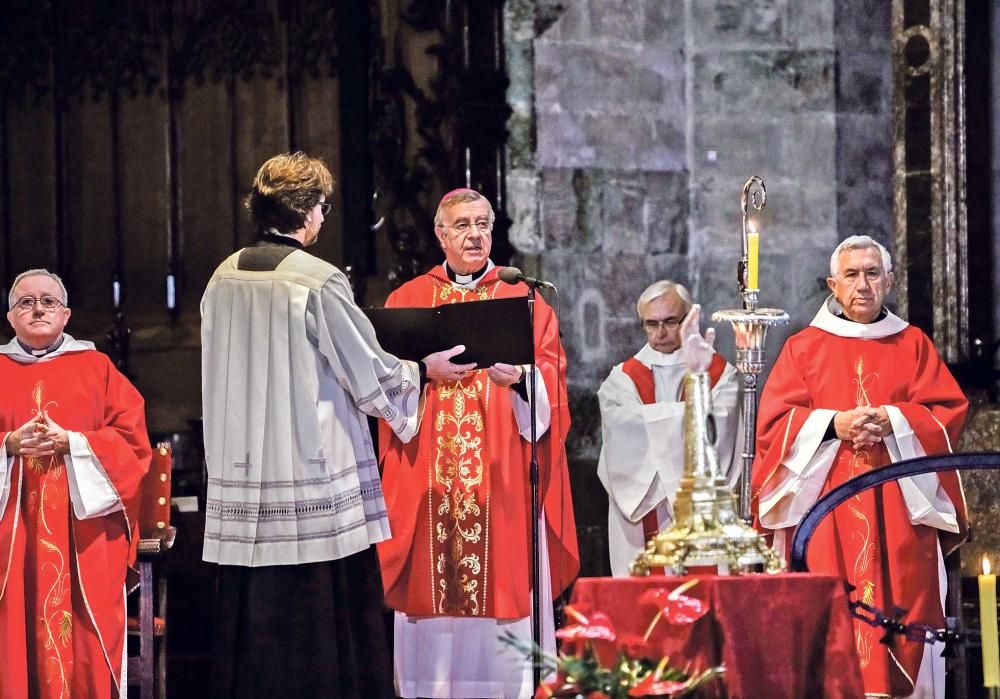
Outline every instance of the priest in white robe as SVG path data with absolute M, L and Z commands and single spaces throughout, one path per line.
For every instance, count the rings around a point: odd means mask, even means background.
M 637 311 L 648 341 L 633 357 L 615 366 L 599 390 L 603 443 L 598 466 L 598 475 L 609 496 L 609 549 L 612 573 L 616 576 L 629 575 L 629 565 L 644 548 L 647 540 L 673 522 L 673 504 L 683 471 L 684 461 L 683 419 L 684 414 L 683 379 L 687 371 L 682 351 L 682 324 L 692 311 L 692 299 L 684 285 L 662 279 L 649 286 L 639 297 Z M 741 430 L 739 416 L 739 377 L 734 367 L 716 353 L 708 369 L 712 384 L 712 405 L 719 437 L 718 451 L 721 468 L 738 477 L 736 450 Z

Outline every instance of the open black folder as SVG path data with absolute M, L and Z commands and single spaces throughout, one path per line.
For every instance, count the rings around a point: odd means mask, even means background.
M 467 350 L 451 360 L 456 363 L 476 363 L 478 368 L 486 368 L 496 363 L 517 364 L 528 364 L 532 362 L 533 340 L 527 297 L 512 298 L 448 304 L 432 308 L 369 308 L 363 309 L 373 325 L 380 344 L 387 351 L 403 359 L 419 360 L 434 352 L 445 350 L 460 344 L 465 345 Z

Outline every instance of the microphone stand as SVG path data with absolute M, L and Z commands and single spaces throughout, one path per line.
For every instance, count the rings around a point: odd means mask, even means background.
M 539 516 L 539 467 L 537 450 L 535 346 L 532 340 L 532 358 L 530 366 L 529 383 L 530 454 L 529 476 L 531 495 L 532 607 L 532 639 L 535 651 L 532 656 L 533 674 L 532 692 L 541 682 L 541 638 L 540 575 L 539 552 L 540 547 Z M 536 299 L 536 287 L 529 283 L 528 299 L 529 315 L 533 339 L 534 331 L 534 306 Z

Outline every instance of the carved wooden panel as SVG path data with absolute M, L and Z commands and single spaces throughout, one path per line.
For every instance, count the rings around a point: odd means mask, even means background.
M 219 261 L 253 237 L 242 203 L 260 163 L 277 152 L 300 149 L 325 159 L 339 184 L 314 253 L 350 271 L 360 294 L 369 278 L 377 281 L 371 300 L 440 259 L 430 220 L 441 193 L 461 184 L 482 189 L 498 207 L 494 258 L 504 262 L 509 252 L 504 204 L 506 117 L 501 0 L 381 0 L 371 3 L 280 0 L 263 4 L 227 1 L 134 3 L 121 0 L 79 3 L 15 1 L 7 6 L 0 28 L 0 289 L 4 296 L 18 271 L 45 266 L 65 277 L 74 313 L 68 331 L 109 351 L 143 391 L 152 429 L 179 430 L 200 413 L 199 301 L 206 282 Z
M 346 177 L 341 164 L 340 91 L 336 62 L 338 42 L 369 43 L 371 17 L 362 4 L 346 29 L 337 23 L 337 4 L 310 0 L 289 0 L 265 6 L 230 2 L 180 3 L 19 3 L 7 9 L 0 33 L 0 287 L 5 298 L 14 275 L 28 268 L 46 267 L 64 276 L 74 312 L 68 331 L 109 351 L 131 375 L 147 399 L 149 422 L 155 430 L 186 429 L 188 419 L 200 415 L 198 336 L 200 295 L 213 269 L 224 257 L 253 238 L 242 201 L 261 162 L 275 153 L 297 147 L 325 159 L 341 186 Z M 363 197 L 344 202 L 338 190 L 315 252 L 338 265 L 369 254 L 371 238 L 364 235 L 345 248 L 342 220 L 370 217 L 370 203 Z M 367 71 L 363 68 L 356 91 L 367 95 Z

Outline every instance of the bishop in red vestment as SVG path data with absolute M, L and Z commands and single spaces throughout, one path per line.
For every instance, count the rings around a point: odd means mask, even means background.
M 95 697 L 117 697 L 124 692 L 126 574 L 135 556 L 139 483 L 148 469 L 151 452 L 145 427 L 144 402 L 136 390 L 91 343 L 78 341 L 63 332 L 70 315 L 64 287 L 57 277 L 43 270 L 31 270 L 14 281 L 8 317 L 17 337 L 0 350 L 0 544 L 0 699 Z
M 496 637 L 506 629 L 530 638 L 531 522 L 529 478 L 530 426 L 523 367 L 499 364 L 470 370 L 456 380 L 430 375 L 421 427 L 416 438 L 405 445 L 380 423 L 379 440 L 384 492 L 393 538 L 378 544 L 387 604 L 397 610 L 395 652 L 396 688 L 402 697 L 527 696 L 532 695 L 530 665 L 498 644 Z M 538 419 L 542 549 L 548 554 L 542 563 L 550 581 L 543 597 L 561 592 L 578 572 L 578 555 L 564 444 L 570 422 L 566 398 L 564 354 L 553 309 L 540 298 L 535 304 L 534 333 L 538 383 Z M 426 307 L 527 295 L 527 286 L 503 284 L 489 258 L 493 213 L 488 201 L 473 190 L 458 190 L 445 196 L 435 218 L 436 232 L 447 262 L 402 286 L 385 303 L 390 307 Z
M 891 264 L 887 251 L 865 235 L 846 239 L 834 252 L 828 283 L 833 293 L 807 328 L 788 339 L 773 369 L 761 397 L 753 489 L 760 526 L 775 533 L 775 545 L 787 555 L 791 532 L 810 506 L 823 494 L 856 475 L 902 459 L 950 452 L 957 441 L 967 412 L 967 400 L 925 334 L 885 309 L 882 302 L 892 283 Z M 822 522 L 810 544 L 809 570 L 839 574 L 855 587 L 854 598 L 889 612 L 896 606 L 908 610 L 904 620 L 943 627 L 943 558 L 961 543 L 967 535 L 965 499 L 957 472 L 909 477 L 857 495 Z M 880 644 L 884 630 L 855 621 L 855 641 L 867 696 L 944 696 L 942 649 L 893 635 L 890 645 Z

